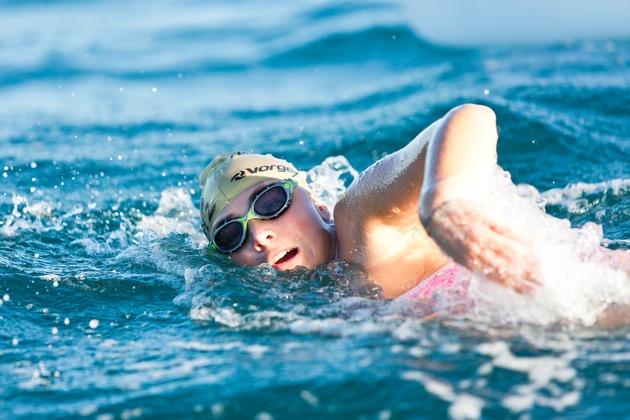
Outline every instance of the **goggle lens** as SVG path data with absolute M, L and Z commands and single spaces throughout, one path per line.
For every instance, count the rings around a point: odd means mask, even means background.
M 288 196 L 286 190 L 280 185 L 275 185 L 264 192 L 253 201 L 253 210 L 256 215 L 265 218 L 272 218 L 277 217 L 287 203 Z
M 237 220 L 233 220 L 224 225 L 215 232 L 213 241 L 217 248 L 222 252 L 230 252 L 239 247 L 244 238 L 244 228 L 242 223 Z
M 219 252 L 227 254 L 234 252 L 242 246 L 246 239 L 246 226 L 250 219 L 260 219 L 267 220 L 279 217 L 288 207 L 291 201 L 293 188 L 298 184 L 292 180 L 286 180 L 269 186 L 259 193 L 252 202 L 248 214 L 242 218 L 234 219 L 228 221 L 216 229 L 212 238 L 212 243 L 215 249 Z

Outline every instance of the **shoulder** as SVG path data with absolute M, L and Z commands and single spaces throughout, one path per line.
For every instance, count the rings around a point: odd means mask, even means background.
M 382 231 L 379 227 L 403 227 L 419 225 L 418 205 L 425 176 L 425 168 L 428 164 L 427 152 L 433 140 L 444 135 L 444 131 L 459 130 L 468 130 L 472 124 L 487 124 L 495 121 L 494 112 L 489 108 L 481 105 L 465 104 L 452 109 L 446 115 L 423 130 L 405 146 L 368 167 L 350 186 L 335 206 L 334 217 L 339 237 L 352 237 L 355 242 L 362 243 L 366 242 L 366 236 L 376 231 Z
M 418 210 L 418 201 L 422 185 L 423 157 L 418 156 L 416 160 L 410 159 L 403 165 L 398 152 L 382 159 L 365 170 L 350 186 L 335 206 L 334 217 L 339 245 L 339 254 L 341 258 L 365 266 L 367 260 L 374 262 L 374 254 L 384 255 L 383 250 L 393 250 L 392 245 L 401 241 L 401 235 L 422 229 L 419 221 Z

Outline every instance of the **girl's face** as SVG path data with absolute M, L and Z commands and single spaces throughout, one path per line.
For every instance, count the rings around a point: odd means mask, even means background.
M 325 205 L 314 200 L 310 194 L 298 185 L 293 192 L 291 203 L 284 213 L 276 219 L 266 220 L 255 219 L 248 222 L 246 239 L 241 248 L 231 254 L 232 260 L 241 265 L 251 267 L 267 263 L 279 270 L 287 270 L 300 266 L 311 269 L 334 258 L 336 246 L 336 238 L 329 211 Z M 219 214 L 213 230 L 227 219 L 237 218 L 247 214 L 253 199 L 261 190 L 278 181 L 271 180 L 260 183 L 242 192 Z

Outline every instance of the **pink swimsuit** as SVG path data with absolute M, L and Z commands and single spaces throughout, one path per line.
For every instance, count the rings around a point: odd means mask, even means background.
M 459 266 L 454 263 L 450 263 L 436 272 L 416 286 L 412 289 L 399 296 L 398 299 L 412 299 L 425 298 L 438 289 L 446 289 L 451 287 L 457 277 Z

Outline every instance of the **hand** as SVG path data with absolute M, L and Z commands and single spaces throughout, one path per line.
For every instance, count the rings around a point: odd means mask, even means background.
M 536 286 L 541 284 L 538 275 L 538 261 L 531 249 L 526 235 L 518 233 L 505 224 L 493 219 L 478 209 L 474 202 L 463 200 L 453 200 L 442 203 L 423 224 L 428 233 L 444 252 L 456 262 L 474 272 L 523 294 L 533 293 Z

